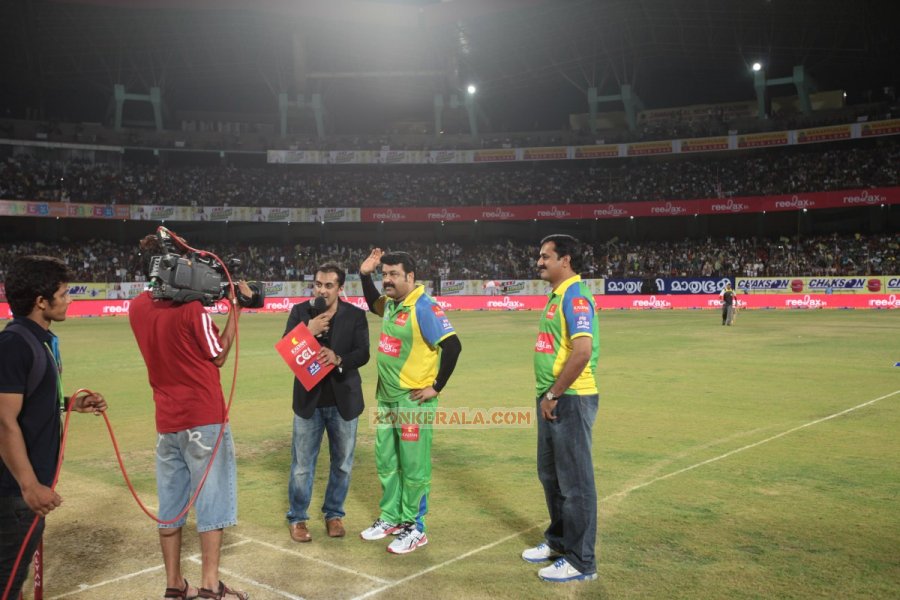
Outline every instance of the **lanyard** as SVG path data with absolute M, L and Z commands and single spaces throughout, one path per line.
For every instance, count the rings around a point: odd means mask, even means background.
M 50 355 L 57 372 L 56 382 L 58 401 L 61 411 L 65 411 L 65 403 L 61 380 L 62 366 L 61 355 L 60 357 L 58 337 L 52 337 L 49 346 L 46 341 L 44 345 Z

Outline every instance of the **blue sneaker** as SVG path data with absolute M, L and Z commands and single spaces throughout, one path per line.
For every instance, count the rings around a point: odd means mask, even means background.
M 552 565 L 538 570 L 538 575 L 542 580 L 551 582 L 560 583 L 575 581 L 588 581 L 597 579 L 597 572 L 587 574 L 582 573 L 570 565 L 565 558 L 561 558 Z
M 562 556 L 561 554 L 554 550 L 545 543 L 541 543 L 535 547 L 524 550 L 521 555 L 524 560 L 531 563 L 537 563 L 554 560 Z

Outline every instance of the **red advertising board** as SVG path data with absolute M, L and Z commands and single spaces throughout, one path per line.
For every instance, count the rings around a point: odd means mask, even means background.
M 564 204 L 483 206 L 415 208 L 365 208 L 361 210 L 361 221 L 366 222 L 425 222 L 504 221 L 608 219 L 613 218 L 738 214 L 824 209 L 885 204 L 900 204 L 900 187 L 887 187 L 810 193 L 687 200 L 620 202 L 596 204 Z
M 757 294 L 740 294 L 737 299 L 738 307 L 750 309 L 796 309 L 813 308 L 836 309 L 900 309 L 900 294 Z M 667 295 L 595 295 L 596 306 L 601 310 L 684 309 L 721 309 L 719 295 L 689 294 Z M 546 296 L 533 295 L 529 296 L 440 296 L 435 298 L 444 310 L 508 311 L 513 310 L 542 310 L 546 303 Z M 67 313 L 68 317 L 85 317 L 127 315 L 130 302 L 126 300 L 82 300 L 72 302 Z M 309 300 L 308 296 L 266 299 L 264 307 L 258 312 L 288 312 L 294 304 Z M 364 310 L 369 310 L 363 297 L 348 297 L 347 301 Z M 8 304 L 0 302 L 0 319 L 12 318 Z M 245 314 L 256 311 L 244 310 Z M 209 309 L 215 313 L 218 309 Z

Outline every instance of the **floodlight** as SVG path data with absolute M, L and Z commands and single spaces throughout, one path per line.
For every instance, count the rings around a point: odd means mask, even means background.
M 759 62 L 754 62 L 752 66 L 752 71 L 756 72 L 760 71 L 762 68 L 762 64 Z
M 469 84 L 467 87 L 467 93 L 470 95 L 474 95 L 477 91 L 477 87 L 473 84 Z

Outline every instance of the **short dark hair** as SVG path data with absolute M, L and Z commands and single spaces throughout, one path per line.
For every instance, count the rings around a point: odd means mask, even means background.
M 338 281 L 339 286 L 343 286 L 345 281 L 346 275 L 345 271 L 341 267 L 335 263 L 330 262 L 321 265 L 317 268 L 316 273 L 320 272 L 327 273 L 333 273 L 337 275 Z
M 8 271 L 5 283 L 5 291 L 8 303 L 14 316 L 25 317 L 32 313 L 38 297 L 44 297 L 52 305 L 54 301 L 54 295 L 62 284 L 68 283 L 74 279 L 74 272 L 61 260 L 54 257 L 38 255 L 27 255 L 16 258 Z
M 409 253 L 402 251 L 396 251 L 384 254 L 381 258 L 381 264 L 392 265 L 401 265 L 405 273 L 414 273 L 417 271 L 415 261 Z
M 566 234 L 552 234 L 543 238 L 540 242 L 541 246 L 549 242 L 553 242 L 555 246 L 555 250 L 560 259 L 564 256 L 570 256 L 570 263 L 572 270 L 576 273 L 581 273 L 583 266 L 583 260 L 580 242 L 573 236 Z

